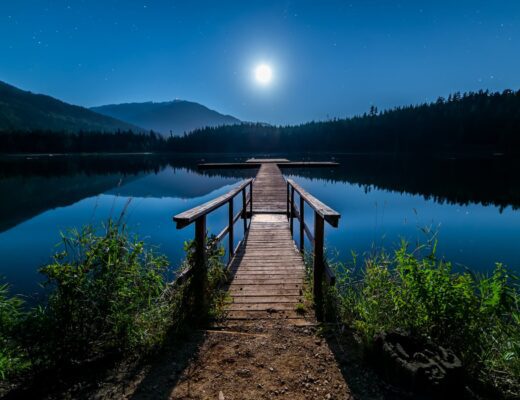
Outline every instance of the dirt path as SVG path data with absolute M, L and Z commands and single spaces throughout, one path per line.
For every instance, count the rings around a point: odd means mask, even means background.
M 274 320 L 270 323 L 259 321 L 241 326 L 221 326 L 208 330 L 192 332 L 187 338 L 165 346 L 161 353 L 147 359 L 141 359 L 130 355 L 110 368 L 91 368 L 73 380 L 52 379 L 39 384 L 37 391 L 12 393 L 6 398 L 75 399 L 210 399 L 218 400 L 251 399 L 355 399 L 365 400 L 410 398 L 411 397 L 385 384 L 368 368 L 363 363 L 350 334 L 341 334 L 313 326 L 300 327 L 288 325 L 281 320 Z
M 238 328 L 228 327 L 205 331 L 200 341 L 196 340 L 187 349 L 195 350 L 190 357 L 187 353 L 177 356 L 177 360 L 166 357 L 161 361 L 130 376 L 126 373 L 121 373 L 105 382 L 91 395 L 95 398 L 163 399 L 270 399 L 275 398 L 298 399 L 349 399 L 353 398 L 336 360 L 325 339 L 316 336 L 314 327 L 294 327 L 282 323 L 272 324 L 258 322 L 252 325 Z
M 269 399 L 276 397 L 291 399 L 351 399 L 350 391 L 326 341 L 314 335 L 313 328 L 293 327 L 280 325 L 267 328 L 257 326 L 244 332 L 228 331 L 209 333 L 199 353 L 190 366 L 181 376 L 178 383 L 172 390 L 171 398 L 188 399 Z

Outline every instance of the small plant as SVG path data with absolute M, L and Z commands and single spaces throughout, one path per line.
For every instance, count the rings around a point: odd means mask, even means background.
M 295 307 L 295 309 L 296 313 L 300 315 L 304 315 L 306 313 L 306 309 L 304 304 L 302 303 L 298 303 Z
M 7 283 L 0 285 L 0 380 L 4 380 L 10 376 L 21 372 L 29 367 L 29 363 L 27 359 L 27 355 L 21 346 L 17 339 L 19 329 L 25 315 L 22 309 L 23 305 L 23 301 L 17 297 L 10 297 Z
M 203 324 L 212 319 L 222 319 L 225 314 L 225 306 L 229 299 L 228 293 L 222 289 L 223 284 L 228 280 L 228 274 L 222 261 L 225 252 L 224 247 L 217 244 L 215 236 L 210 236 L 207 240 L 207 250 L 205 260 L 205 264 L 202 269 L 193 272 L 201 275 L 197 277 L 191 274 L 190 283 L 187 285 L 191 301 L 188 308 L 196 314 L 197 323 Z M 196 265 L 195 251 L 196 245 L 194 240 L 184 243 L 184 249 L 186 253 L 186 258 L 181 269 L 183 271 L 194 269 Z M 194 279 L 203 279 L 197 285 L 193 285 Z

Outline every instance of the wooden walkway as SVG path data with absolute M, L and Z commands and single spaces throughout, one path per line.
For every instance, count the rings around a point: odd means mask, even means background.
M 263 213 L 286 214 L 287 206 L 287 184 L 277 164 L 273 163 L 262 163 L 255 179 L 253 186 L 253 213 Z
M 230 266 L 233 277 L 228 289 L 233 302 L 228 308 L 228 319 L 252 319 L 281 318 L 302 319 L 302 315 L 297 313 L 296 308 L 298 304 L 303 302 L 304 266 L 302 256 L 296 248 L 289 229 L 289 225 L 286 215 L 274 214 L 258 214 L 253 216 L 249 231 L 231 262 Z
M 206 229 L 206 215 L 225 204 L 229 204 L 229 224 L 217 237 L 219 242 L 225 235 L 229 235 L 229 244 L 228 251 L 230 258 L 228 266 L 231 276 L 227 289 L 230 295 L 231 300 L 227 308 L 227 319 L 231 321 L 283 319 L 297 325 L 306 324 L 313 315 L 309 315 L 309 308 L 304 306 L 304 285 L 305 269 L 302 253 L 303 248 L 298 249 L 293 238 L 293 219 L 297 218 L 300 222 L 298 229 L 302 244 L 305 233 L 313 245 L 314 262 L 313 266 L 314 280 L 321 282 L 324 278 L 333 283 L 333 276 L 327 269 L 323 259 L 323 247 L 324 221 L 337 226 L 340 215 L 315 198 L 291 180 L 285 180 L 278 165 L 288 165 L 288 159 L 254 159 L 247 162 L 259 164 L 259 169 L 254 181 L 250 179 L 243 182 L 230 192 L 193 209 L 173 217 L 179 229 L 195 222 L 195 241 L 197 245 L 198 259 L 203 260 L 206 249 L 205 235 Z M 234 247 L 233 226 L 241 217 L 244 221 L 245 236 L 238 246 Z M 304 201 L 314 210 L 314 235 L 304 223 Z M 242 209 L 235 215 L 233 211 L 233 199 L 242 193 Z M 313 289 L 315 299 L 321 299 L 321 285 L 316 285 Z M 296 204 L 295 191 L 299 196 L 299 209 Z M 246 220 L 247 216 L 251 219 L 248 227 Z M 325 167 L 333 164 L 323 163 Z
M 287 212 L 287 184 L 277 163 L 285 160 L 263 160 L 253 185 L 253 215 L 249 229 L 237 252 L 230 263 L 230 271 L 233 277 L 228 289 L 232 301 L 227 310 L 227 320 L 289 319 L 293 323 L 300 325 L 305 322 L 303 298 L 305 268 L 303 258 L 292 237 Z

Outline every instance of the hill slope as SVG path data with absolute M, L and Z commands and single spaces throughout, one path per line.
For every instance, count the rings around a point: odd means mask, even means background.
M 42 130 L 76 132 L 81 131 L 107 131 L 128 130 L 141 131 L 142 129 L 128 123 L 97 113 L 86 108 L 69 104 L 46 95 L 32 93 L 17 88 L 4 82 L 0 81 L 0 131 L 20 130 L 21 131 Z
M 450 95 L 448 99 L 439 98 L 436 102 L 396 108 L 379 112 L 374 108 L 367 114 L 350 118 L 319 122 L 311 122 L 295 126 L 274 127 L 257 124 L 244 124 L 240 126 L 228 126 L 198 130 L 187 136 L 170 140 L 168 146 L 176 151 L 207 152 L 246 152 L 250 153 L 297 152 L 303 153 L 323 152 L 408 154 L 412 155 L 427 154 L 495 154 L 520 155 L 520 91 L 505 90 L 501 93 L 484 91 Z
M 167 135 L 172 131 L 174 135 L 180 135 L 185 132 L 189 132 L 199 128 L 238 124 L 242 122 L 235 117 L 228 115 L 223 115 L 200 104 L 193 102 L 176 100 L 168 102 L 159 102 L 131 103 L 107 105 L 90 108 L 94 111 L 112 117 L 124 120 L 151 130 Z

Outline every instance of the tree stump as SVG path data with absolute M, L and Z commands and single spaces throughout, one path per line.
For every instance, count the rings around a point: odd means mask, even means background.
M 378 334 L 374 339 L 374 347 L 372 353 L 372 358 L 376 366 L 387 380 L 415 392 L 433 394 L 431 395 L 460 393 L 463 389 L 463 370 L 461 361 L 451 350 L 446 349 L 431 342 L 397 332 Z

